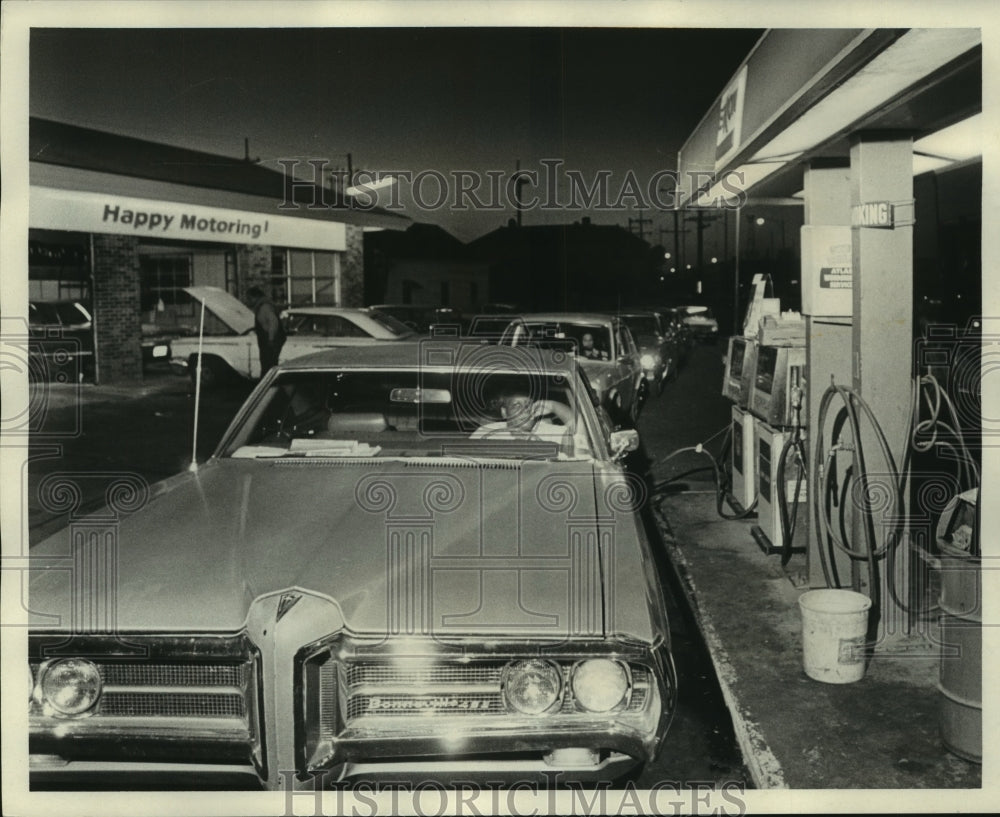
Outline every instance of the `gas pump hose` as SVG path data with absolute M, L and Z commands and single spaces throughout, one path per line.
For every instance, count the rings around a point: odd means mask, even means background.
M 890 544 L 898 542 L 904 518 L 903 488 L 905 477 L 899 471 L 882 429 L 869 406 L 856 391 L 832 383 L 824 393 L 820 402 L 813 461 L 813 474 L 815 521 L 821 542 L 818 550 L 825 579 L 829 587 L 840 587 L 839 576 L 835 581 L 831 571 L 835 547 L 853 560 L 866 560 L 872 609 L 869 627 L 871 633 L 880 614 L 881 601 L 879 583 L 878 560 L 886 554 Z M 841 540 L 834 531 L 828 514 L 822 511 L 827 507 L 832 475 L 836 469 L 836 451 L 853 451 L 854 465 L 850 478 L 861 490 L 851 492 L 857 510 L 861 515 L 861 528 L 864 540 L 863 549 L 855 548 Z M 858 412 L 860 408 L 874 432 L 885 464 L 888 481 L 888 497 L 875 493 L 869 480 Z M 824 452 L 823 431 L 831 404 L 837 396 L 841 399 L 851 435 L 851 444 L 836 441 L 827 457 Z M 882 545 L 876 543 L 875 514 L 877 510 L 887 511 L 892 526 Z M 885 500 L 881 509 L 873 507 L 880 498 Z M 829 550 L 830 560 L 828 565 L 825 550 Z

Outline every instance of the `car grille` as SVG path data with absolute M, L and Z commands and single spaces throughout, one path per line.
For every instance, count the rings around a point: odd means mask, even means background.
M 242 765 L 266 773 L 261 723 L 260 654 L 244 635 L 228 636 L 197 635 L 185 636 L 131 634 L 113 638 L 102 636 L 36 636 L 29 639 L 29 660 L 35 685 L 29 707 L 29 749 L 33 757 L 60 757 L 72 760 L 139 761 Z M 63 715 L 44 697 L 42 679 L 47 666 L 61 657 L 86 659 L 96 667 L 101 679 L 100 695 L 92 709 L 74 718 Z
M 327 740 L 373 729 L 382 731 L 426 729 L 429 720 L 449 718 L 478 719 L 485 726 L 503 727 L 519 715 L 508 710 L 501 688 L 501 677 L 507 660 L 439 663 L 431 666 L 403 661 L 353 661 L 344 663 L 324 656 L 312 675 L 317 693 L 312 698 L 320 728 L 320 738 Z M 643 665 L 630 663 L 631 690 L 622 714 L 642 713 L 646 708 L 654 681 L 651 671 Z M 569 681 L 573 660 L 560 662 L 564 680 L 564 694 L 558 714 L 570 721 L 582 721 L 594 716 L 577 708 Z
M 241 695 L 228 693 L 218 694 L 152 693 L 130 692 L 128 693 L 106 693 L 102 698 L 98 711 L 99 715 L 124 717 L 225 718 L 229 717 L 242 718 L 245 712 L 244 702 Z
M 103 693 L 90 718 L 96 722 L 103 718 L 236 719 L 245 723 L 248 709 L 247 702 L 253 668 L 249 662 L 233 665 L 199 664 L 195 665 L 106 663 L 94 661 L 102 678 Z M 32 670 L 37 679 L 41 663 L 32 663 Z

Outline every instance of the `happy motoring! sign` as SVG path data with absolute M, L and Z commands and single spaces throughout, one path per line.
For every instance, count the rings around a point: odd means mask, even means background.
M 346 246 L 346 226 L 342 223 L 312 218 L 303 218 L 124 196 L 61 189 L 33 185 L 30 190 L 29 227 L 97 233 L 124 234 L 184 240 L 212 241 L 245 244 L 261 244 L 319 250 L 344 250 Z

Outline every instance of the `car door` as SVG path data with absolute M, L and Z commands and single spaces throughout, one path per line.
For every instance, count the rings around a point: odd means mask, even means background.
M 612 333 L 614 340 L 617 387 L 622 396 L 622 410 L 628 414 L 636 397 L 638 382 L 635 376 L 635 371 L 639 366 L 639 359 L 637 350 L 629 332 L 621 322 L 615 322 Z
M 633 395 L 637 399 L 641 392 L 644 373 L 641 362 L 641 356 L 637 345 L 631 332 L 627 326 L 622 326 L 622 335 L 628 349 L 630 350 L 629 357 L 632 363 L 631 370 L 631 379 L 633 390 Z

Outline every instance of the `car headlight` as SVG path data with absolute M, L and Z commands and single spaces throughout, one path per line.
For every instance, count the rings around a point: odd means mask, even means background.
M 650 353 L 642 354 L 640 361 L 643 368 L 652 368 L 658 361 L 657 356 Z
M 40 674 L 36 690 L 41 704 L 64 716 L 75 716 L 84 714 L 95 706 L 101 695 L 102 685 L 100 674 L 96 665 L 86 659 L 59 659 L 46 665 Z
M 531 715 L 541 714 L 551 709 L 562 696 L 562 676 L 558 667 L 548 661 L 538 660 L 525 660 L 509 664 L 505 667 L 502 685 L 505 700 L 510 707 L 519 712 Z
M 612 710 L 623 702 L 629 689 L 629 682 L 625 669 L 619 662 L 608 659 L 590 659 L 577 664 L 573 671 L 571 683 L 574 696 L 577 702 L 582 708 L 594 712 L 606 712 Z

